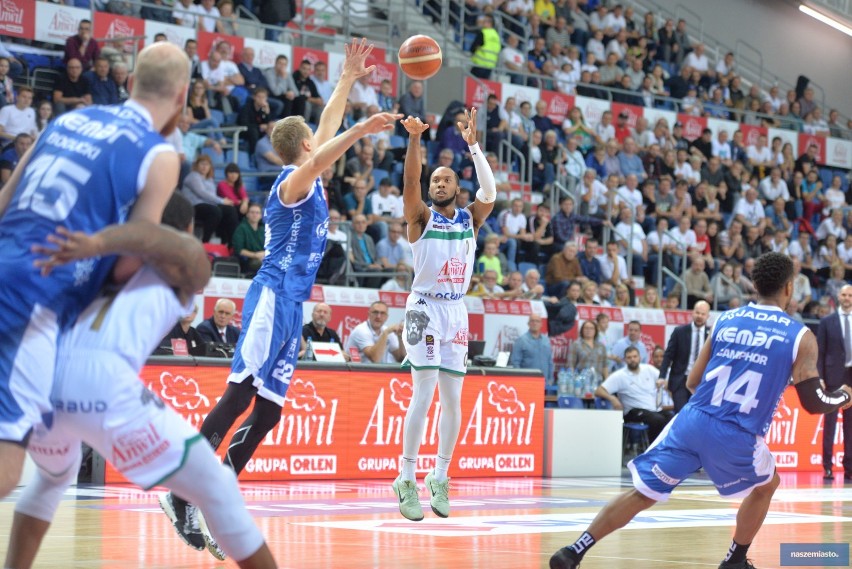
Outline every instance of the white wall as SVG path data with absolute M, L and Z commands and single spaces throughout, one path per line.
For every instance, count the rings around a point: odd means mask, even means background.
M 825 89 L 827 105 L 838 109 L 847 116 L 852 115 L 852 38 L 798 11 L 796 3 L 778 0 L 677 0 L 677 2 L 701 15 L 706 32 L 733 48 L 738 38 L 749 43 L 762 52 L 765 68 L 794 85 L 798 75 L 805 75 Z M 674 12 L 674 4 L 668 8 Z

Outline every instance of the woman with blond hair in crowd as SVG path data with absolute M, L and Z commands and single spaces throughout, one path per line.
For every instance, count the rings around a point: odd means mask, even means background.
M 591 320 L 587 320 L 581 325 L 578 339 L 571 344 L 567 361 L 568 367 L 577 370 L 593 369 L 605 379 L 608 375 L 608 363 L 606 350 L 603 345 L 598 339 L 599 331 L 595 322 Z
M 615 300 L 614 305 L 618 307 L 628 307 L 632 306 L 631 304 L 630 293 L 629 288 L 623 283 L 619 283 L 615 288 Z
M 644 293 L 641 297 L 637 297 L 636 306 L 642 308 L 657 309 L 661 309 L 662 307 L 657 286 L 649 285 L 644 288 Z

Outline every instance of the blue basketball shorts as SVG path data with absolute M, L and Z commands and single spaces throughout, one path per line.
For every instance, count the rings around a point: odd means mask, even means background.
M 242 329 L 233 358 L 228 382 L 241 383 L 251 375 L 260 396 L 283 406 L 286 395 L 296 364 L 300 347 L 303 315 L 301 303 L 279 296 L 269 287 L 253 282 L 248 289 L 244 301 L 242 317 Z
M 700 468 L 704 469 L 722 497 L 741 498 L 746 496 L 756 487 L 768 483 L 775 472 L 775 462 L 763 437 L 742 430 L 731 423 L 719 420 L 695 407 L 687 406 L 670 422 L 645 453 L 637 457 L 628 464 L 635 488 L 645 496 L 658 501 L 666 501 L 674 488 Z

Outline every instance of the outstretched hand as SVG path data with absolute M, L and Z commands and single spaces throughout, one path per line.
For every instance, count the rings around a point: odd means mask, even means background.
M 401 123 L 408 133 L 418 135 L 423 133 L 429 128 L 428 124 L 423 123 L 419 117 L 414 117 L 410 116 L 405 119 L 401 121 Z
M 347 76 L 355 80 L 372 73 L 376 66 L 365 67 L 365 62 L 372 52 L 374 47 L 373 43 L 368 45 L 365 37 L 359 41 L 353 38 L 352 43 L 345 46 L 345 59 L 342 72 L 342 76 Z
M 56 234 L 47 235 L 46 241 L 54 247 L 47 244 L 41 245 L 33 245 L 31 249 L 33 253 L 45 256 L 47 258 L 34 260 L 34 265 L 41 270 L 42 276 L 48 276 L 54 267 L 66 264 L 74 260 L 95 257 L 102 255 L 103 244 L 101 237 L 97 234 L 90 235 L 79 231 L 72 232 L 61 226 L 56 228 Z
M 362 123 L 361 123 L 366 131 L 365 134 L 377 134 L 381 132 L 394 129 L 394 122 L 402 118 L 403 114 L 394 114 L 384 112 L 386 113 L 377 113 Z
M 470 147 L 477 142 L 476 117 L 477 111 L 475 107 L 471 107 L 470 111 L 465 110 L 465 118 L 463 122 L 458 122 L 458 127 L 464 140 L 465 140 Z

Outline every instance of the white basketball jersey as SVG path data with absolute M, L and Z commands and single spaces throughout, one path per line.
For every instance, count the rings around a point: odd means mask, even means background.
M 429 218 L 419 239 L 411 244 L 414 263 L 414 277 L 411 291 L 425 296 L 449 300 L 460 300 L 467 292 L 474 267 L 476 244 L 471 215 L 468 209 L 456 209 L 455 217 L 451 220 L 432 210 Z
M 175 292 L 153 269 L 143 266 L 126 284 L 114 293 L 103 293 L 90 304 L 80 315 L 71 330 L 64 334 L 60 343 L 59 357 L 87 357 L 84 352 L 93 350 L 107 352 L 126 361 L 135 371 L 140 371 L 146 360 L 180 318 L 190 313 L 195 299 L 190 299 L 186 306 L 182 306 Z

